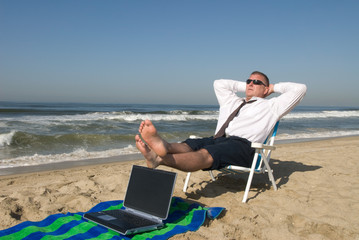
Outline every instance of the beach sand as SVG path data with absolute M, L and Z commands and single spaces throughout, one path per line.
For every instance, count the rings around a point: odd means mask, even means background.
M 255 175 L 247 204 L 241 202 L 248 173 L 235 176 L 222 176 L 215 182 L 211 181 L 208 173 L 201 171 L 193 173 L 187 193 L 183 193 L 182 189 L 186 174 L 179 171 L 174 195 L 206 206 L 227 208 L 218 219 L 207 221 L 197 232 L 190 232 L 172 237 L 171 239 L 315 239 L 359 239 L 359 137 L 345 137 L 318 141 L 284 144 L 277 145 L 277 150 L 273 152 L 272 159 L 274 174 L 278 187 L 278 191 L 274 191 L 266 175 Z M 56 170 L 6 176 L 0 176 L 0 229 L 4 229 L 25 221 L 39 221 L 51 214 L 71 212 L 86 211 L 98 203 L 103 201 L 123 199 L 132 165 L 146 165 L 143 160 L 118 163 L 109 163 Z M 165 167 L 159 168 L 174 171 Z

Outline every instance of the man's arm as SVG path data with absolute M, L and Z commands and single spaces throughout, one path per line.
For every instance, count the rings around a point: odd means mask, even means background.
M 244 82 L 237 81 L 228 79 L 220 79 L 214 81 L 214 90 L 218 101 L 220 105 L 226 104 L 229 101 L 233 101 L 233 99 L 239 98 L 236 93 L 239 92 L 245 92 L 246 87 L 246 83 Z
M 269 93 L 280 93 L 280 96 L 270 99 L 271 100 L 275 102 L 276 110 L 277 114 L 281 117 L 282 117 L 293 109 L 304 97 L 306 93 L 307 88 L 306 85 L 297 83 L 288 82 L 284 82 L 282 83 L 278 83 L 273 85 L 268 92 Z

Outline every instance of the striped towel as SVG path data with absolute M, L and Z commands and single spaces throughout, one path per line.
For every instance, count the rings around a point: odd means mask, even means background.
M 39 222 L 34 222 L 26 221 L 8 229 L 0 230 L 0 240 L 19 239 L 40 239 L 44 240 L 51 239 L 109 239 L 113 240 L 122 239 L 132 239 L 136 240 L 147 239 L 167 239 L 177 234 L 189 231 L 197 231 L 206 218 L 215 219 L 225 208 L 217 207 L 205 208 L 196 203 L 190 204 L 178 197 L 173 196 L 169 215 L 165 222 L 165 227 L 154 231 L 142 233 L 130 236 L 125 236 L 106 228 L 83 219 L 84 212 L 51 215 L 45 219 Z M 123 207 L 123 200 L 118 200 L 99 203 L 88 212 L 102 211 L 105 210 L 119 209 Z

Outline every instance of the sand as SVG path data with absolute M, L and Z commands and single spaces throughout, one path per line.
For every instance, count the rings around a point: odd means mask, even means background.
M 172 237 L 171 239 L 315 239 L 359 239 L 359 137 L 345 137 L 318 141 L 284 144 L 280 144 L 272 155 L 272 164 L 279 191 L 274 191 L 266 175 L 255 175 L 247 204 L 241 202 L 248 174 L 233 176 L 220 176 L 215 183 L 211 181 L 208 173 L 201 171 L 193 173 L 187 193 L 183 193 L 182 189 L 186 174 L 179 171 L 174 195 L 206 206 L 227 208 L 218 219 L 207 221 L 197 232 L 190 232 Z M 51 214 L 71 212 L 86 211 L 98 203 L 103 201 L 123 199 L 131 167 L 133 164 L 145 166 L 144 160 L 109 163 L 71 168 L 67 169 L 5 176 L 0 177 L 0 229 L 4 229 L 24 221 L 39 221 Z M 174 171 L 165 167 L 159 168 Z

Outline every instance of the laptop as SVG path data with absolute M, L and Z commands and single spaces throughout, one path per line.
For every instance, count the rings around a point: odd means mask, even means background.
M 133 234 L 146 231 L 154 230 L 164 226 L 163 220 L 165 220 L 168 216 L 169 211 L 177 174 L 172 172 L 133 165 L 128 185 L 123 204 L 126 209 L 119 209 L 106 211 L 94 212 L 84 214 L 84 218 L 88 220 L 125 235 Z

